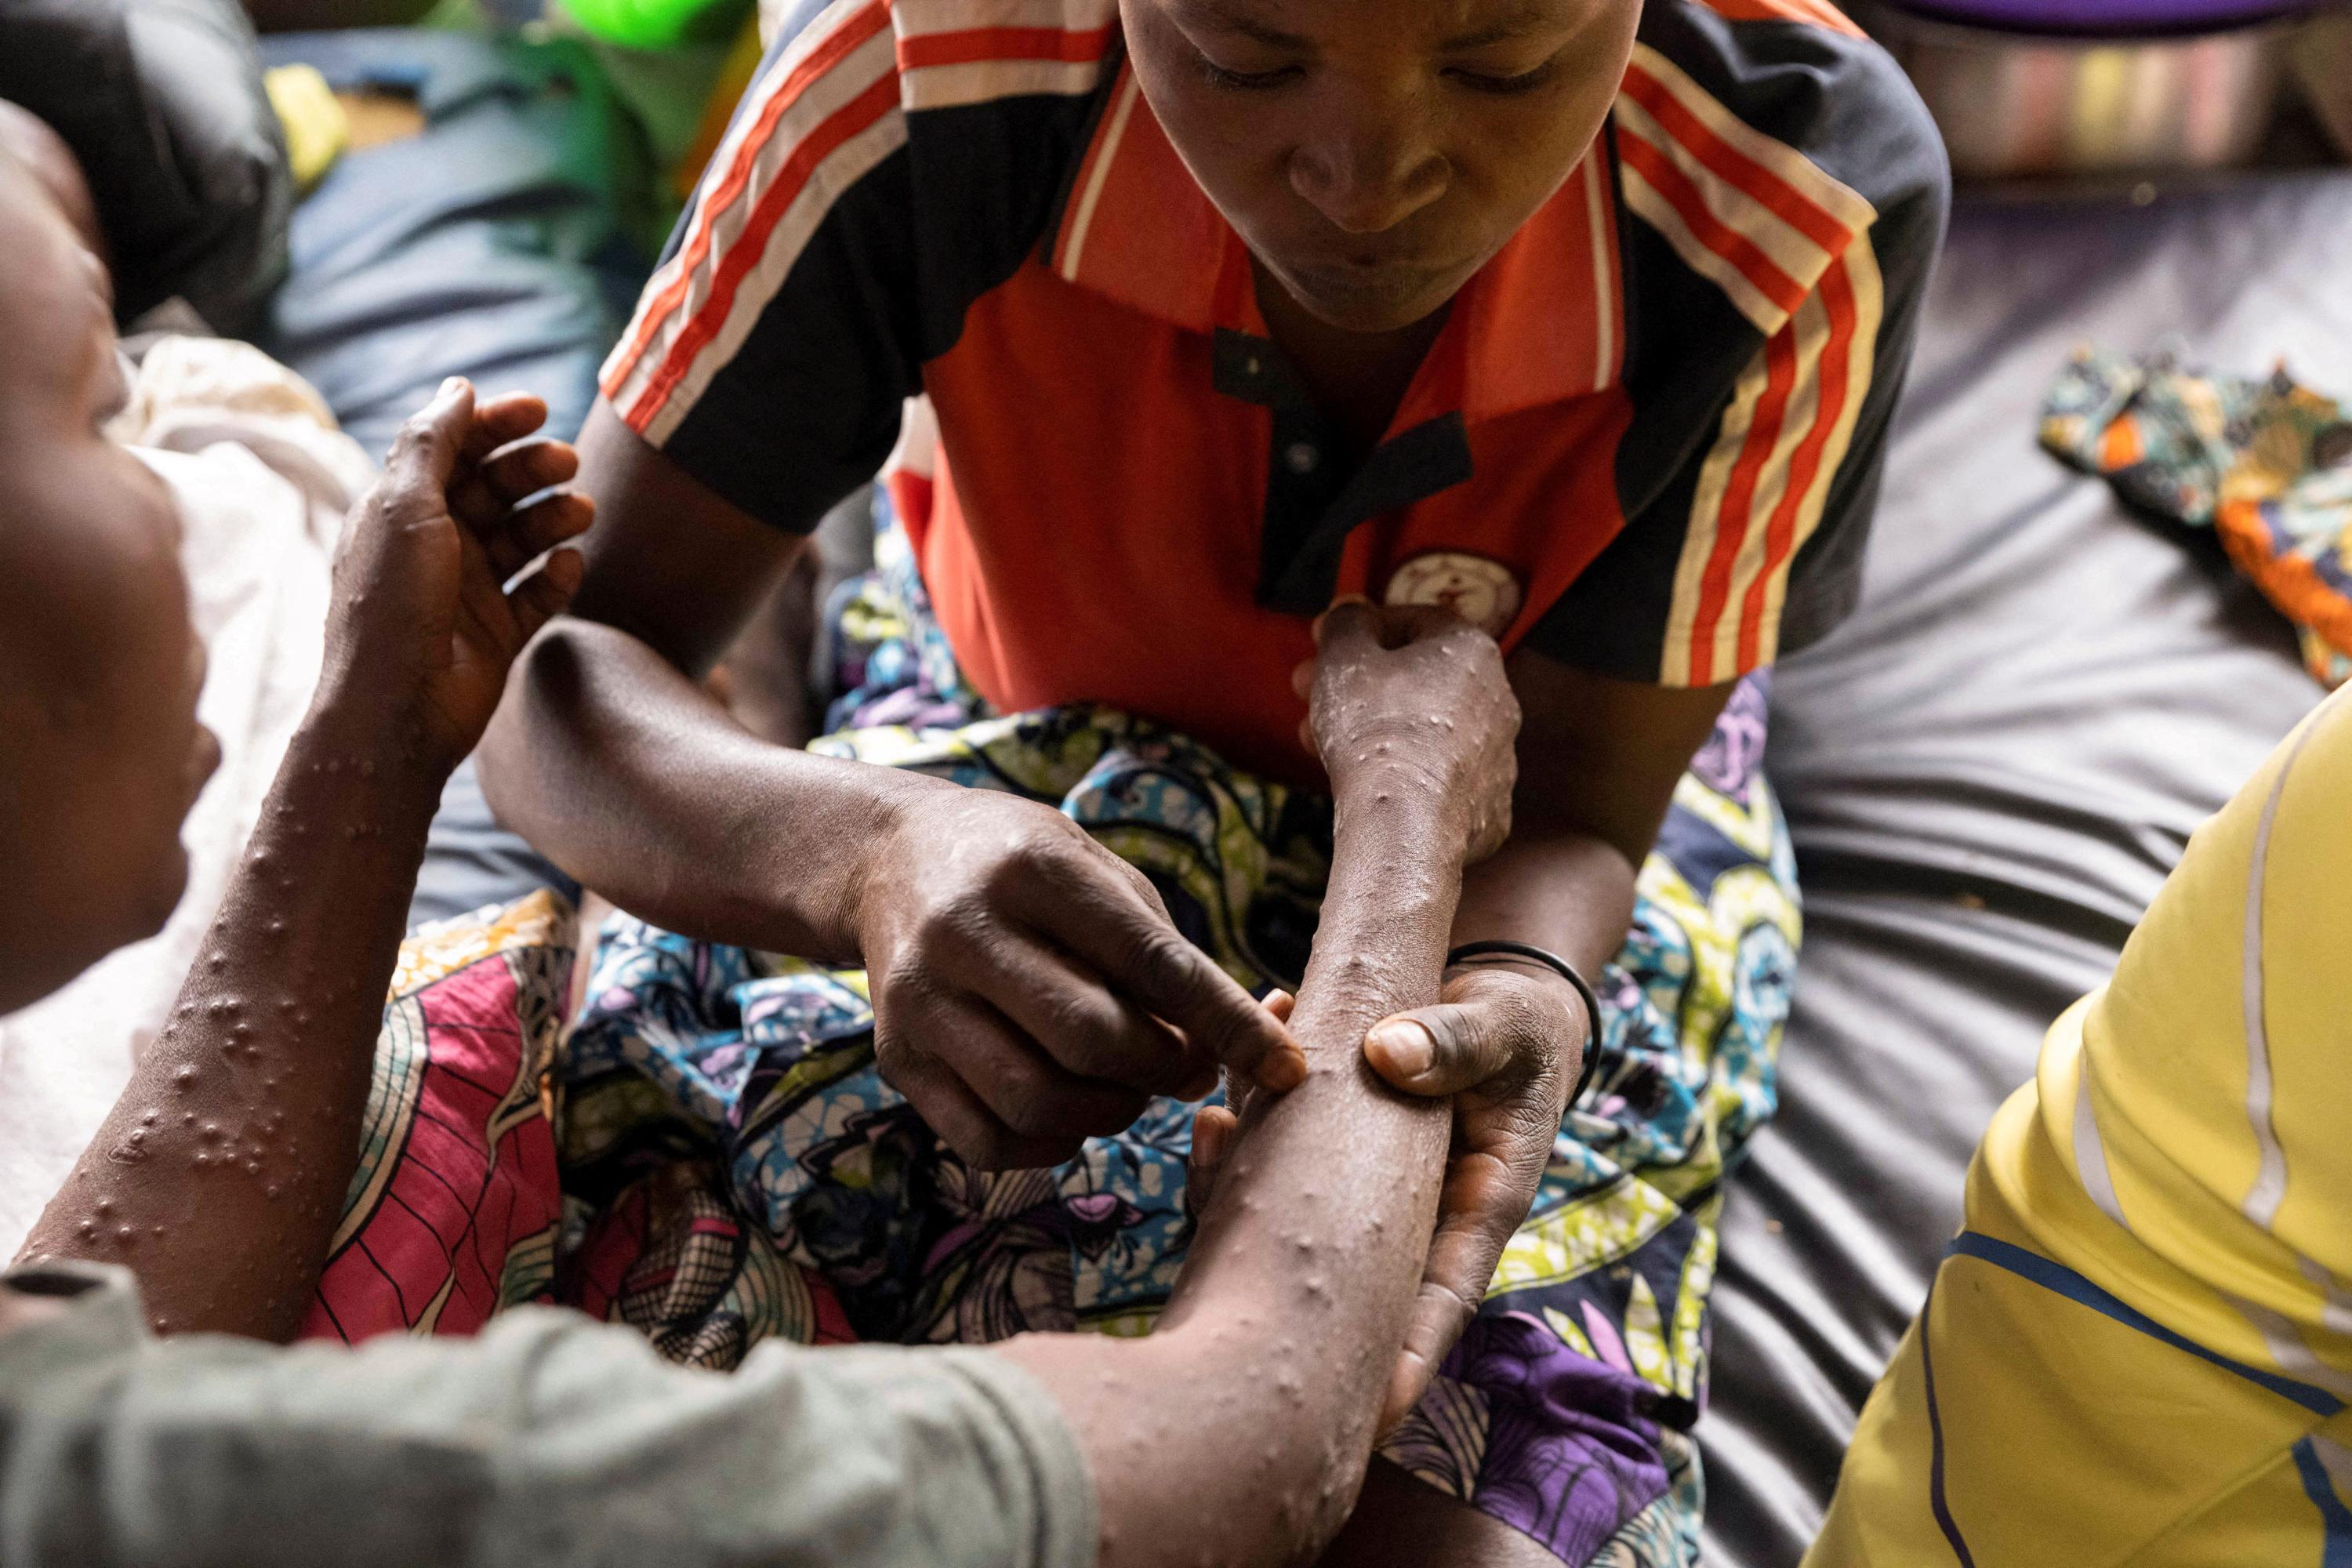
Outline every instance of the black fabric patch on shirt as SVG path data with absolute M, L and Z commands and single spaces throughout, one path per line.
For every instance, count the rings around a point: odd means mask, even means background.
M 1213 384 L 1219 393 L 1271 408 L 1273 416 L 1261 535 L 1261 563 L 1256 601 L 1265 607 L 1297 616 L 1316 616 L 1330 604 L 1347 537 L 1358 525 L 1383 513 L 1399 510 L 1473 478 L 1473 465 L 1463 418 L 1457 410 L 1412 427 L 1377 447 L 1351 474 L 1332 455 L 1345 448 L 1276 344 L 1244 333 L 1220 328 L 1213 343 Z

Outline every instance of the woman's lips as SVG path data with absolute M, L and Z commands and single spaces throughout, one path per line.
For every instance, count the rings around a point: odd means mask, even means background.
M 1317 264 L 1292 271 L 1290 281 L 1294 292 L 1303 299 L 1344 309 L 1384 308 L 1419 300 L 1436 291 L 1446 282 L 1447 273 L 1423 264 L 1382 259 Z
M 1370 253 L 1338 258 L 1320 258 L 1306 264 L 1302 269 L 1309 273 L 1352 277 L 1402 275 L 1418 276 L 1433 275 L 1444 269 L 1417 258 Z

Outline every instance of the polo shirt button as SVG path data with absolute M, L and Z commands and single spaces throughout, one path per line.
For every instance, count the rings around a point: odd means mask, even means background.
M 1302 476 L 1313 472 L 1319 461 L 1320 454 L 1316 447 L 1307 442 L 1298 442 L 1291 445 L 1285 454 L 1286 464 L 1293 473 Z

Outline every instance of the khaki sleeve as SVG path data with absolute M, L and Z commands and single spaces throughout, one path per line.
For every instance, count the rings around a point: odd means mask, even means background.
M 1096 1557 L 1095 1495 L 1082 1457 L 1049 1394 L 1023 1371 L 982 1350 L 761 1346 L 733 1375 L 665 1364 L 636 1334 L 555 1310 L 518 1310 L 473 1341 L 380 1339 L 357 1351 L 318 1344 L 282 1349 L 212 1336 L 155 1342 L 140 1326 L 135 1297 L 120 1279 L 56 1318 L 0 1338 L 0 1560 L 16 1568 L 375 1565 L 524 1565 L 824 1563 L 847 1568 L 917 1563 L 950 1568 L 1082 1568 Z

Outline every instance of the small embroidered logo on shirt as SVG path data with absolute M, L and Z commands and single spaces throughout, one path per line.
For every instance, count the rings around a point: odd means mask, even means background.
M 1516 616 L 1522 603 L 1522 588 L 1510 570 L 1496 560 L 1464 552 L 1434 550 L 1404 562 L 1389 578 L 1384 602 L 1391 605 L 1427 605 L 1444 607 L 1491 636 L 1499 637 Z

